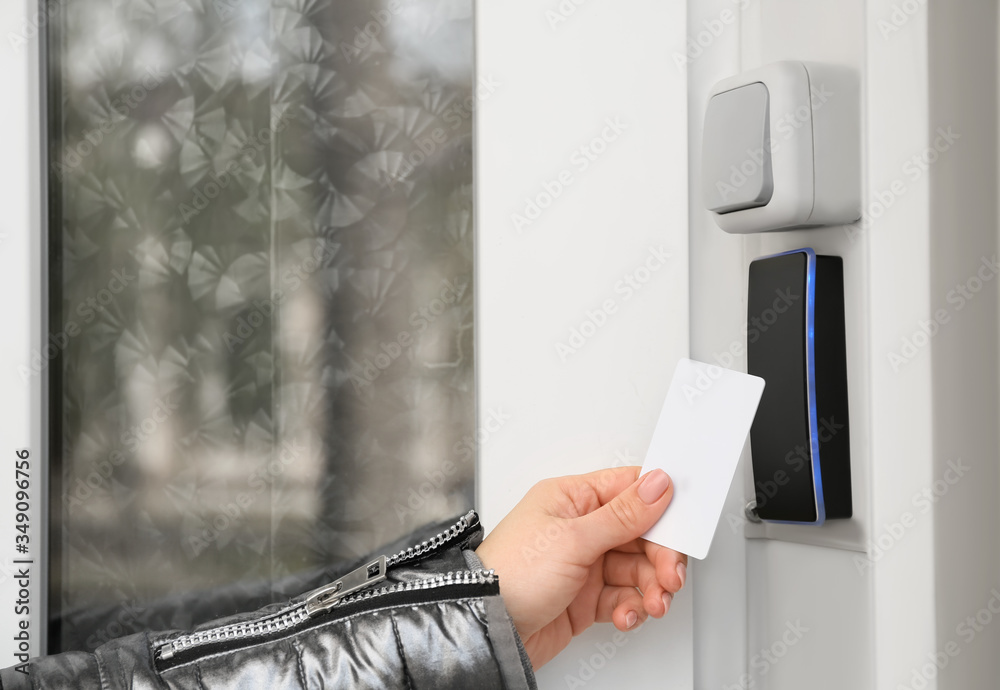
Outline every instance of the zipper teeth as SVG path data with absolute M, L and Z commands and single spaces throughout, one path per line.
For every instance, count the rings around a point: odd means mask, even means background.
M 468 528 L 475 516 L 475 511 L 470 511 L 448 528 L 418 545 L 400 551 L 387 559 L 387 568 L 400 562 L 414 558 L 426 553 L 455 538 Z
M 244 639 L 289 629 L 309 618 L 305 603 L 300 603 L 261 619 L 218 627 L 181 636 L 166 643 L 159 648 L 160 659 L 168 659 L 187 649 L 212 642 Z M 453 571 L 433 578 L 372 589 L 345 597 L 338 602 L 336 606 L 395 592 L 434 588 L 453 584 L 494 583 L 495 571 Z M 402 550 L 386 560 L 387 567 L 418 557 L 455 538 L 467 529 L 475 517 L 475 511 L 470 511 L 451 526 L 418 545 Z
M 283 632 L 310 618 L 304 604 L 299 604 L 275 617 L 266 618 L 251 622 L 235 624 L 194 633 L 174 639 L 161 648 L 160 658 L 165 660 L 171 658 L 181 651 L 213 642 L 245 639 L 266 634 Z M 336 607 L 360 601 L 365 601 L 394 593 L 433 589 L 453 585 L 492 584 L 498 580 L 494 570 L 475 570 L 453 571 L 430 578 L 369 589 L 346 597 L 337 602 Z
M 337 606 L 360 601 L 365 601 L 393 593 L 432 589 L 452 585 L 493 584 L 498 580 L 494 570 L 477 570 L 454 571 L 438 575 L 432 578 L 373 588 L 346 597 L 339 602 Z
M 160 658 L 167 659 L 186 649 L 213 642 L 249 638 L 273 632 L 279 632 L 291 628 L 308 618 L 304 604 L 300 604 L 284 610 L 276 615 L 244 623 L 238 623 L 188 634 L 174 639 L 161 648 Z

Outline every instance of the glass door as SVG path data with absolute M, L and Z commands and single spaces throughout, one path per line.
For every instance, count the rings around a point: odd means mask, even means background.
M 49 652 L 93 648 L 110 638 L 147 628 L 180 627 L 296 594 L 340 561 L 352 560 L 422 524 L 463 511 L 472 504 L 474 453 L 472 106 L 473 101 L 472 0 L 77 0 L 50 3 L 47 50 L 49 334 L 58 350 L 46 361 L 51 473 L 50 506 Z

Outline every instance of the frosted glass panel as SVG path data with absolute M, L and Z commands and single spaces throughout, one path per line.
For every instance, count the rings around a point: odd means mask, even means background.
M 200 620 L 292 595 L 298 576 L 360 555 L 422 523 L 466 510 L 472 501 L 474 417 L 472 259 L 472 0 L 144 0 L 72 0 L 53 13 L 48 50 L 50 93 L 51 326 L 60 351 L 50 368 L 53 486 L 52 650 L 92 648 L 105 639 L 147 627 L 185 627 Z

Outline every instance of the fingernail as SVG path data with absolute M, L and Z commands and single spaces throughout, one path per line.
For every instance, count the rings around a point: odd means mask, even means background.
M 629 611 L 626 616 L 626 624 L 628 629 L 632 629 L 635 625 L 638 619 L 637 613 L 634 611 Z
M 672 602 L 673 596 L 670 592 L 665 592 L 662 596 L 662 600 L 665 608 L 664 615 L 669 611 Z
M 670 486 L 670 478 L 662 469 L 657 469 L 648 473 L 641 483 L 638 488 L 638 494 L 641 500 L 647 504 L 652 504 L 661 498 Z
M 676 570 L 681 582 L 682 589 L 686 580 L 686 565 L 682 562 L 677 564 Z

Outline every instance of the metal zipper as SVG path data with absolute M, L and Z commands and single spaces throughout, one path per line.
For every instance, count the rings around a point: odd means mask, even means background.
M 494 584 L 498 579 L 494 570 L 475 569 L 471 570 L 453 571 L 430 578 L 414 581 L 398 583 L 380 588 L 366 590 L 343 598 L 339 604 L 346 604 L 364 601 L 395 593 L 432 589 L 454 585 L 475 585 Z
M 303 602 L 284 608 L 276 613 L 255 620 L 221 626 L 180 636 L 158 646 L 153 650 L 156 660 L 167 661 L 183 651 L 218 642 L 237 642 L 289 630 L 311 618 L 340 605 L 398 592 L 429 589 L 455 584 L 493 584 L 497 578 L 493 570 L 456 571 L 413 582 L 401 583 L 376 589 L 366 589 L 386 580 L 388 569 L 421 557 L 459 538 L 471 527 L 478 525 L 478 516 L 473 510 L 430 539 L 388 557 L 383 556 L 347 574 L 334 582 L 314 590 L 308 594 Z
M 290 630 L 321 612 L 338 606 L 375 599 L 389 594 L 432 589 L 457 585 L 477 585 L 494 584 L 498 579 L 494 570 L 472 570 L 454 571 L 421 580 L 404 582 L 342 596 L 333 603 L 324 606 L 311 614 L 307 604 L 300 604 L 272 616 L 252 622 L 228 625 L 179 637 L 157 648 L 156 657 L 162 661 L 170 660 L 178 653 L 215 642 L 238 642 L 261 636 L 280 633 Z
M 400 551 L 387 559 L 387 567 L 393 567 L 420 557 L 453 541 L 459 537 L 471 527 L 478 526 L 479 522 L 478 514 L 471 509 L 467 514 L 458 519 L 455 523 L 428 540 L 424 541 L 420 544 Z

